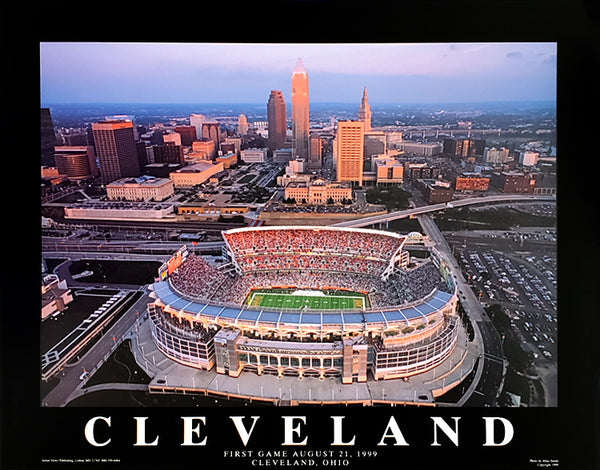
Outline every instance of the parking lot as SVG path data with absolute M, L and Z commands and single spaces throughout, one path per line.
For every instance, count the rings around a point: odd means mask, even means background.
M 556 270 L 556 257 L 545 254 L 522 253 L 517 251 L 509 254 L 496 251 L 489 248 L 462 245 L 455 248 L 455 255 L 474 291 L 483 304 L 500 304 L 511 320 L 511 324 L 522 338 L 526 349 L 532 351 L 537 365 L 548 361 L 555 362 L 557 333 Z

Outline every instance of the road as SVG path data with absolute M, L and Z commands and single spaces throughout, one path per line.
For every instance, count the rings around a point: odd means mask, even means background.
M 501 340 L 479 301 L 471 289 L 466 283 L 459 266 L 453 256 L 450 248 L 442 233 L 429 215 L 420 215 L 419 220 L 424 231 L 436 244 L 436 248 L 446 263 L 451 269 L 458 291 L 459 299 L 471 321 L 475 331 L 475 341 L 480 340 L 484 353 L 482 363 L 476 377 L 475 388 L 468 400 L 463 400 L 463 404 L 470 406 L 496 406 L 496 398 L 501 385 L 504 371 L 504 364 Z
M 130 220 L 126 221 L 111 219 L 73 219 L 62 216 L 53 216 L 52 218 L 58 223 L 63 224 L 67 227 L 77 228 L 78 226 L 85 225 L 99 228 L 101 227 L 105 228 L 114 227 L 118 229 L 125 230 L 129 227 L 133 230 L 146 229 L 150 231 L 155 230 L 177 230 L 185 232 L 201 230 L 212 231 L 218 231 L 244 227 L 246 223 L 226 221 L 193 221 L 195 220 L 184 221 L 169 219 L 162 219 L 154 222 L 147 219 L 139 220 Z M 66 204 L 53 204 L 58 207 L 64 207 Z M 45 206 L 52 206 L 52 204 L 45 204 Z
M 451 270 L 458 289 L 460 300 L 475 329 L 475 340 L 481 342 L 484 353 L 473 386 L 468 393 L 472 394 L 466 405 L 483 406 L 496 406 L 496 398 L 503 377 L 504 365 L 501 340 L 475 295 L 467 284 L 446 240 L 432 218 L 427 213 L 445 209 L 448 204 L 434 204 L 341 223 L 335 226 L 358 227 L 385 222 L 413 215 L 417 215 L 425 233 L 436 243 L 436 247 L 442 257 Z M 112 337 L 120 339 L 135 321 L 137 311 L 144 311 L 148 296 L 144 295 L 98 342 L 76 365 L 65 369 L 65 373 L 57 387 L 50 392 L 43 402 L 44 406 L 63 406 L 68 402 L 69 396 L 81 385 L 79 377 L 83 369 L 90 371 L 103 360 L 115 345 Z M 66 240 L 59 242 L 44 239 L 43 250 L 57 251 L 62 247 L 67 251 L 86 251 L 95 246 L 97 250 L 108 251 L 154 249 L 158 250 L 173 249 L 181 246 L 182 242 L 129 242 L 99 243 L 95 241 L 86 241 Z M 472 198 L 452 202 L 452 207 L 501 202 L 512 200 L 527 202 L 555 200 L 552 196 L 496 195 L 492 196 Z M 201 244 L 213 248 L 222 247 L 222 242 Z
M 99 338 L 86 354 L 78 361 L 74 364 L 65 367 L 63 371 L 64 375 L 59 376 L 60 382 L 48 394 L 42 401 L 42 406 L 55 407 L 61 407 L 66 405 L 70 400 L 70 396 L 75 393 L 82 383 L 79 378 L 84 370 L 90 372 L 100 363 L 104 361 L 110 354 L 120 343 L 125 334 L 135 322 L 138 317 L 137 312 L 143 313 L 149 300 L 148 295 L 144 293 L 119 319 L 103 336 Z
M 431 204 L 424 206 L 420 206 L 404 210 L 391 212 L 385 214 L 368 217 L 343 222 L 333 225 L 339 227 L 362 227 L 375 224 L 388 222 L 399 219 L 428 213 L 443 210 L 447 208 L 453 208 L 481 204 L 486 204 L 511 201 L 527 202 L 556 201 L 555 196 L 540 196 L 509 194 L 503 195 L 495 195 L 482 197 L 468 198 L 448 203 Z

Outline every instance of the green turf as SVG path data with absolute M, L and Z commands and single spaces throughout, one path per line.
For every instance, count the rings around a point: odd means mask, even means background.
M 333 294 L 327 294 L 323 296 L 297 295 L 292 295 L 289 290 L 282 289 L 278 291 L 273 289 L 267 290 L 255 290 L 251 292 L 247 299 L 246 303 L 251 306 L 260 307 L 292 309 L 323 310 L 335 310 L 358 309 L 365 307 L 366 299 L 365 295 L 361 293 L 351 292 L 337 292 Z

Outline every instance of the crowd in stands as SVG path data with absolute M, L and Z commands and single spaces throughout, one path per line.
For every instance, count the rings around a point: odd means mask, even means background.
M 238 259 L 245 256 L 252 256 L 258 254 L 293 253 L 326 253 L 345 254 L 374 257 L 381 260 L 387 261 L 402 244 L 402 239 L 390 235 L 356 231 L 338 230 L 322 228 L 298 228 L 296 229 L 268 230 L 263 229 L 247 230 L 230 233 L 224 232 L 223 236 Z
M 222 273 L 200 256 L 190 253 L 187 258 L 170 276 L 170 280 L 173 286 L 182 293 L 186 293 L 194 297 L 206 299 L 210 299 L 219 288 L 222 283 L 226 280 L 228 276 Z
M 345 255 L 319 254 L 262 254 L 253 256 L 244 256 L 237 258 L 238 264 L 243 272 L 249 272 L 267 270 L 313 270 L 336 271 L 362 273 L 376 276 L 382 274 L 387 265 L 384 261 L 364 258 L 355 256 Z
M 187 259 L 170 277 L 170 281 L 174 288 L 191 298 L 208 301 L 241 305 L 253 288 L 292 287 L 299 289 L 344 289 L 368 294 L 372 308 L 401 305 L 423 298 L 435 289 L 447 290 L 447 286 L 435 264 L 431 261 L 427 261 L 414 268 L 396 271 L 385 281 L 370 271 L 337 267 L 333 269 L 322 269 L 309 265 L 296 267 L 279 267 L 266 270 L 249 269 L 240 276 L 236 274 L 225 274 L 199 256 L 190 254 Z M 354 261 L 359 258 L 345 257 L 338 257 Z M 333 257 L 321 257 L 330 260 Z
M 438 267 L 433 262 L 429 261 L 416 267 L 406 270 L 400 270 L 391 275 L 385 283 L 385 289 L 370 293 L 370 297 L 372 304 L 383 305 L 400 305 L 420 299 L 427 295 L 435 289 L 446 291 L 447 287 L 446 283 L 442 278 Z

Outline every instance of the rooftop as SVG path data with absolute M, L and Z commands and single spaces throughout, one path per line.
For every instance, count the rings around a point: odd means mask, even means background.
M 169 181 L 169 179 L 165 178 L 158 178 L 148 175 L 144 175 L 135 178 L 127 177 L 116 180 L 112 182 L 107 185 L 112 187 L 117 186 L 122 186 L 128 184 L 135 184 L 145 186 L 159 186 Z
M 212 167 L 213 163 L 210 161 L 200 161 L 198 162 L 193 164 L 182 168 L 176 171 L 178 173 L 186 173 L 201 172 L 206 170 Z

